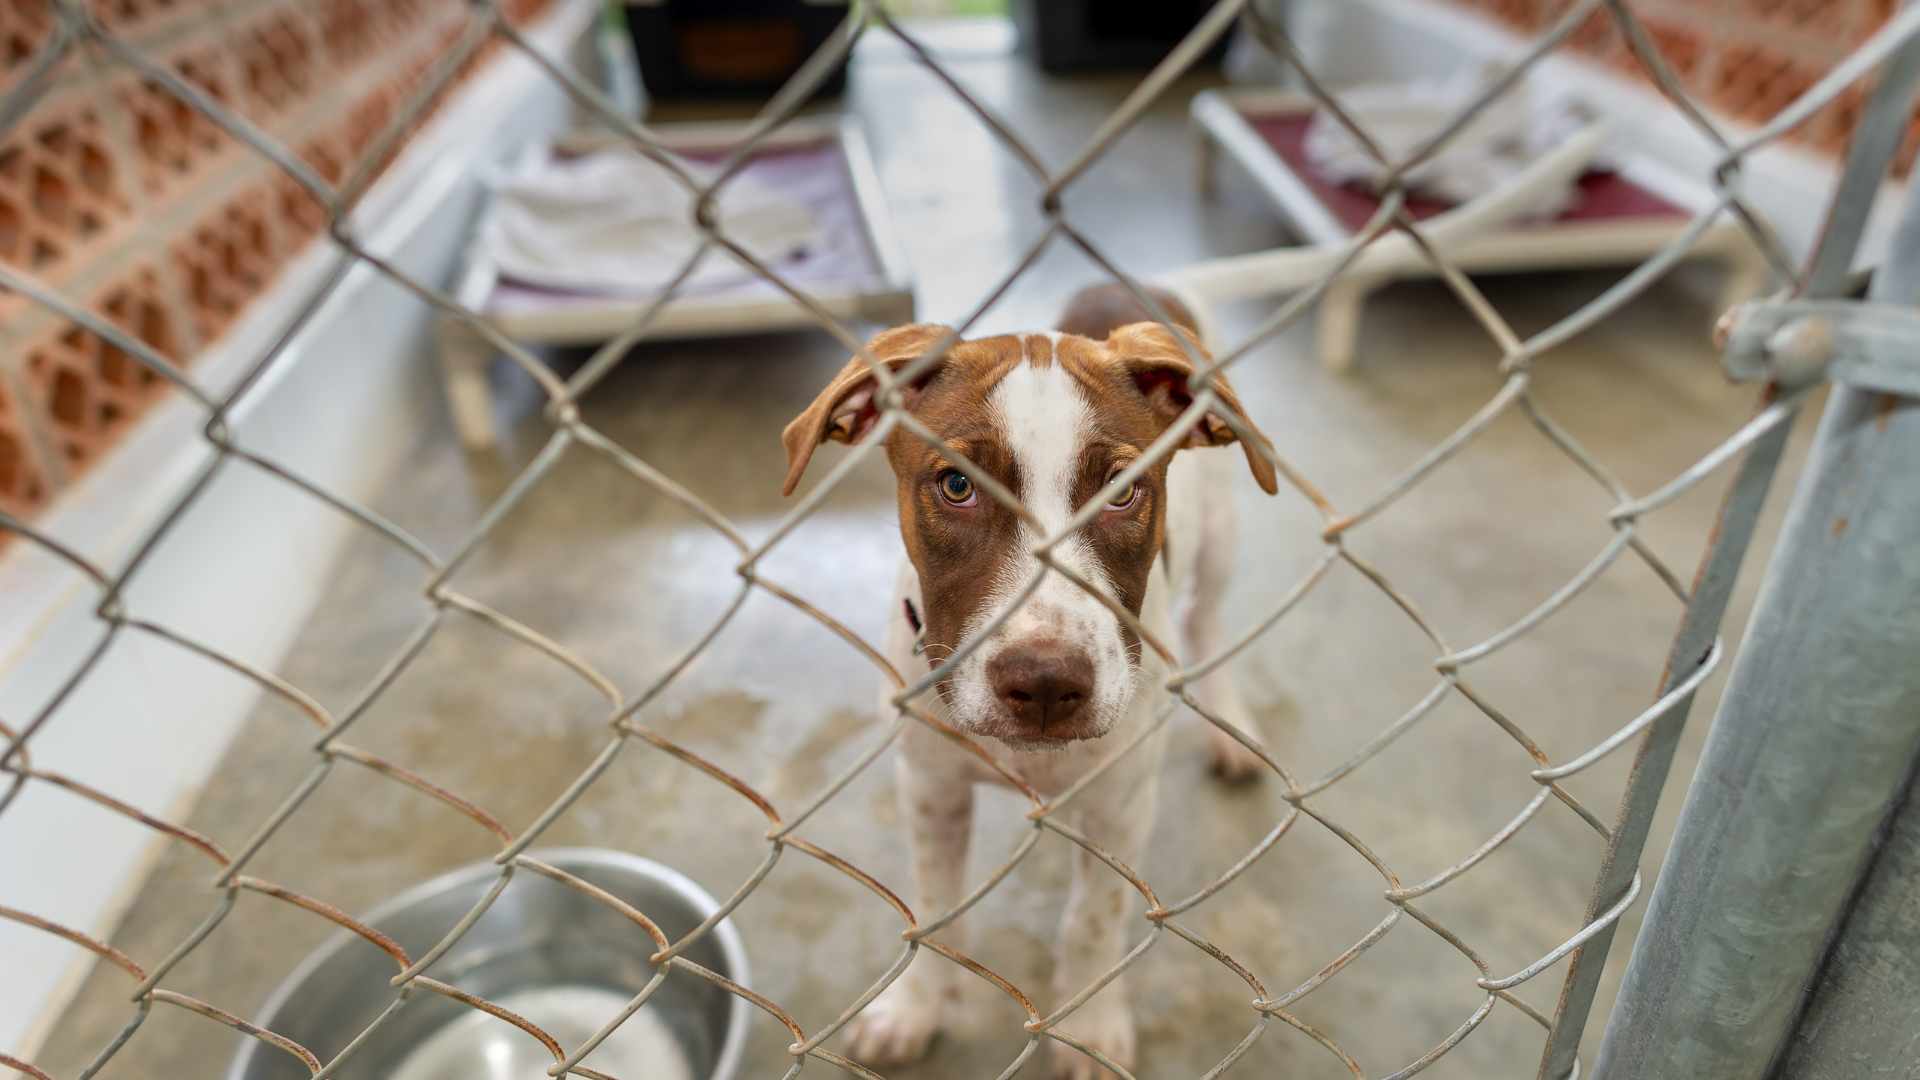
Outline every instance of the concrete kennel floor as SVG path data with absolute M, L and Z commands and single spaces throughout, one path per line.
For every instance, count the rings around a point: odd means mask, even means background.
M 731 549 L 673 504 L 584 452 L 573 452 L 460 574 L 460 587 L 575 648 L 632 691 L 714 615 L 734 587 Z M 1606 496 L 1514 413 L 1351 540 L 1461 645 L 1500 630 L 1572 576 L 1608 540 Z M 1496 390 L 1494 346 L 1440 287 L 1391 288 L 1370 306 L 1356 374 L 1331 376 L 1309 362 L 1306 325 L 1248 356 L 1233 375 L 1254 420 L 1339 506 L 1354 507 L 1459 424 Z M 357 730 L 354 741 L 473 799 L 517 830 L 533 819 L 605 742 L 600 700 L 562 667 L 471 620 L 454 619 Z M 645 346 L 587 401 L 592 423 L 762 536 L 782 514 L 780 430 L 846 358 L 823 334 Z M 875 737 L 873 672 L 852 649 L 778 600 L 760 593 L 644 721 L 751 781 L 784 809 L 796 807 Z M 1035 185 L 953 98 L 894 43 L 874 40 L 860 51 L 846 104 L 867 119 L 882 177 L 918 276 L 922 318 L 949 321 L 974 304 L 1034 232 Z M 1637 492 L 1652 490 L 1733 431 L 1749 415 L 1755 392 L 1723 383 L 1706 336 L 1712 311 L 1670 282 L 1537 365 L 1540 400 Z M 1307 776 L 1324 771 L 1402 713 L 1432 684 L 1431 646 L 1359 575 L 1341 569 L 1236 666 L 1271 746 Z M 1680 608 L 1643 566 L 1624 558 L 1578 602 L 1469 675 L 1559 761 L 1573 757 L 1647 705 Z M 1457 697 L 1315 804 L 1355 831 L 1411 882 L 1449 865 L 1502 825 L 1533 791 L 1524 754 Z M 1281 242 L 1281 232 L 1244 182 L 1229 174 L 1212 203 L 1195 194 L 1185 100 L 1212 77 L 1191 76 L 1070 193 L 1069 213 L 1111 256 L 1139 274 Z M 479 827 L 401 786 L 343 764 L 248 870 L 354 911 L 496 848 Z M 1378 875 L 1322 827 L 1304 820 L 1244 878 L 1194 911 L 1189 921 L 1279 990 L 1302 982 L 1386 915 Z M 888 967 L 899 949 L 897 918 L 848 877 L 791 853 L 735 917 L 752 958 L 754 986 L 816 1030 Z M 743 799 L 656 751 L 632 745 L 545 842 L 619 847 L 676 866 L 722 897 L 764 856 L 763 820 Z M 1601 844 L 1573 815 L 1554 803 L 1506 848 L 1422 904 L 1505 975 L 1532 961 L 1576 929 Z M 1374 950 L 1296 1007 L 1376 1076 L 1401 1068 L 1447 1036 L 1481 1001 L 1472 966 L 1420 925 L 1405 919 Z M 348 701 L 424 614 L 417 565 L 373 536 L 359 537 L 280 674 L 335 708 Z M 899 553 L 890 474 L 878 465 L 858 474 L 763 567 L 864 634 L 879 634 Z M 1133 976 L 1143 1077 L 1195 1077 L 1228 1052 L 1255 1022 L 1248 989 L 1218 964 L 1169 934 Z M 1196 728 L 1184 720 L 1164 766 L 1163 812 L 1144 871 L 1165 896 L 1186 894 L 1255 844 L 1284 809 L 1273 782 L 1228 791 L 1206 775 Z M 529 382 L 498 372 L 513 431 L 498 459 L 467 457 L 437 422 L 377 507 L 444 552 L 536 450 L 546 432 Z M 243 1016 L 332 926 L 286 905 L 248 895 L 168 982 Z M 959 51 L 950 66 L 1059 165 L 1131 87 L 1131 78 L 1044 79 L 1016 57 Z M 292 709 L 268 700 L 248 723 L 190 823 L 233 849 L 310 767 L 311 728 Z M 1070 852 L 1051 837 L 975 910 L 973 955 L 1044 1000 Z M 1318 520 L 1296 494 L 1267 498 L 1243 480 L 1234 627 L 1246 626 L 1284 593 L 1316 552 Z M 806 836 L 905 891 L 905 855 L 884 758 L 805 826 Z M 162 861 L 114 942 L 142 961 L 156 962 L 214 906 L 203 858 L 177 844 Z M 1020 1049 L 1020 1013 L 989 985 L 971 980 L 948 1035 L 903 1080 L 993 1077 Z M 223 1070 L 237 1036 L 178 1009 L 159 1009 L 102 1077 L 211 1077 Z M 73 1076 L 130 1015 L 124 974 L 99 967 L 39 1060 L 58 1077 Z M 1543 1031 L 1503 1006 L 1429 1076 L 1531 1077 Z M 984 319 L 982 331 L 1042 328 L 1095 269 L 1059 246 Z M 1607 274 L 1488 280 L 1488 295 L 1524 331 L 1541 328 L 1605 286 Z M 1719 495 L 1719 479 L 1645 522 L 1647 540 L 1689 579 Z M 1344 1068 L 1303 1034 L 1275 1022 L 1235 1075 L 1334 1078 Z M 1016 837 L 1022 805 L 998 793 L 981 798 L 972 875 L 985 874 Z M 758 1012 L 743 1077 L 781 1076 L 788 1034 Z M 1674 774 L 1648 869 L 1657 863 L 1720 680 L 1714 679 Z M 1628 756 L 1622 752 L 1573 787 L 1610 821 Z M 1638 912 L 1620 939 L 1586 1047 L 1596 1044 Z M 1555 968 L 1520 991 L 1550 1012 L 1564 971 Z M 1743 626 L 1757 566 L 1727 624 Z

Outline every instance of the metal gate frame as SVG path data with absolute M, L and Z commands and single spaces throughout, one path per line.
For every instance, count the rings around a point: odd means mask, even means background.
M 1907 899 L 1886 881 L 1920 882 L 1913 860 L 1875 865 L 1886 838 L 1920 818 L 1908 804 L 1920 732 L 1920 381 L 1920 185 L 1910 184 L 1886 264 L 1865 281 L 1849 272 L 1873 199 L 1904 136 L 1920 68 L 1920 43 L 1908 42 L 1890 58 L 1867 104 L 1806 283 L 1797 293 L 1744 305 L 1722 321 L 1723 364 L 1730 379 L 1768 379 L 1777 395 L 1796 395 L 1826 379 L 1832 386 L 1818 432 L 1665 860 L 1593 1070 L 1601 1079 L 1911 1076 L 1915 1035 L 1883 1014 L 1920 1010 L 1920 1001 L 1892 965 L 1833 990 L 1834 956 L 1864 934 L 1882 948 L 1912 950 L 1914 935 L 1875 917 Z M 1714 548 L 1702 581 L 1724 591 L 1785 439 L 1783 423 L 1750 448 L 1720 522 L 1737 540 Z M 1808 1028 L 1809 1002 L 1841 992 L 1854 1013 L 1882 1014 L 1843 1040 Z M 1642 748 L 1633 783 L 1656 796 L 1680 725 L 1670 716 Z M 1672 656 L 1679 665 L 1711 636 L 1698 605 L 1689 611 Z M 1598 962 L 1584 983 L 1576 962 L 1568 995 L 1591 994 Z M 1550 1046 L 1541 1076 L 1564 1076 Z

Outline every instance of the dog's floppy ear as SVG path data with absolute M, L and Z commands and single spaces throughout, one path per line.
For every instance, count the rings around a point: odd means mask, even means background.
M 877 385 L 868 363 L 856 355 L 803 413 L 786 426 L 782 436 L 790 466 L 781 494 L 790 495 L 798 484 L 816 447 L 830 439 L 848 444 L 857 443 L 867 435 L 879 420 L 879 410 L 873 398 Z M 948 327 L 929 324 L 914 324 L 885 331 L 870 339 L 865 349 L 893 371 L 918 358 L 941 337 L 950 332 Z M 906 401 L 911 408 L 911 394 Z
M 1140 322 L 1116 328 L 1107 336 L 1107 346 L 1118 363 L 1131 374 L 1135 386 L 1165 426 L 1171 424 L 1193 403 L 1188 381 L 1194 367 L 1171 331 L 1157 322 Z M 1259 451 L 1269 447 L 1264 436 L 1255 429 L 1234 392 L 1221 373 L 1213 375 L 1212 388 L 1223 403 L 1241 416 L 1262 447 L 1242 445 L 1255 480 L 1268 495 L 1278 493 L 1277 475 L 1273 464 Z M 1209 412 L 1191 431 L 1185 446 L 1218 446 L 1240 441 L 1220 417 Z M 1186 341 L 1197 355 L 1204 357 L 1208 354 L 1193 336 L 1186 334 Z

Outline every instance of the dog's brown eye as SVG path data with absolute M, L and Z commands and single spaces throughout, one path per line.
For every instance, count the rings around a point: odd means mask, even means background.
M 967 477 L 960 473 L 951 471 L 944 474 L 938 484 L 942 497 L 951 504 L 958 506 L 971 506 L 977 503 L 977 493 L 973 484 Z
M 1138 492 L 1138 482 L 1129 485 L 1122 491 L 1108 502 L 1107 509 L 1122 510 L 1131 506 L 1137 498 Z

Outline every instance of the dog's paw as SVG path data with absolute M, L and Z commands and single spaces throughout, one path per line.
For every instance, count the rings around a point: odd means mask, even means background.
M 849 1024 L 846 1051 L 850 1058 L 870 1067 L 885 1067 L 909 1064 L 923 1058 L 940 1026 L 945 997 L 940 988 L 926 986 L 910 972 L 880 994 Z
M 1071 1015 L 1061 1025 L 1061 1029 L 1131 1072 L 1135 1064 L 1135 1029 L 1130 1009 L 1122 1000 L 1104 1004 L 1096 997 Z M 1116 1075 L 1093 1058 L 1065 1043 L 1054 1041 L 1051 1052 L 1051 1080 L 1117 1080 Z
M 1214 774 L 1227 783 L 1239 784 L 1257 780 L 1267 768 L 1266 762 L 1231 735 L 1209 723 L 1206 730 L 1206 738 L 1209 767 Z

